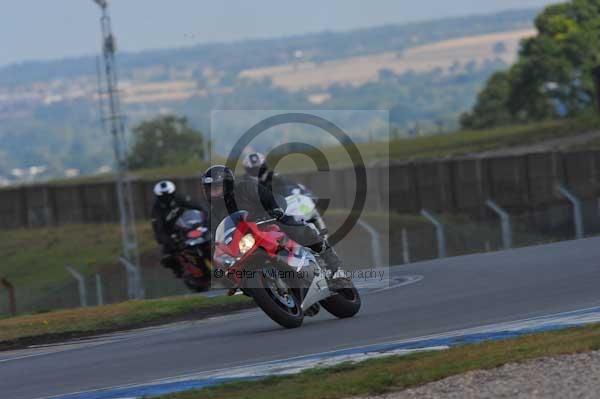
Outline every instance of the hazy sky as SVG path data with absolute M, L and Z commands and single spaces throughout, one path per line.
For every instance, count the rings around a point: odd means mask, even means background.
M 111 5 L 114 26 L 121 49 L 135 51 L 144 49 L 190 45 L 202 42 L 228 41 L 246 38 L 279 36 L 327 30 L 345 30 L 353 28 L 480 13 L 486 13 L 513 8 L 534 7 L 557 2 L 556 0 L 320 0 L 292 1 L 288 0 L 112 0 Z M 14 0 L 4 2 L 0 27 L 0 64 L 36 59 L 60 58 L 67 56 L 95 53 L 98 48 L 98 20 L 99 12 L 92 0 Z

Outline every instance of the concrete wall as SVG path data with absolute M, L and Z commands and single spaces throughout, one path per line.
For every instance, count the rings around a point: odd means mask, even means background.
M 491 198 L 514 214 L 535 213 L 566 201 L 555 194 L 555 183 L 565 184 L 583 199 L 596 199 L 600 193 L 600 150 L 564 153 L 543 153 L 509 157 L 454 159 L 408 163 L 395 163 L 388 166 L 375 166 L 368 169 L 367 210 L 390 210 L 405 213 L 418 213 L 423 207 L 439 213 L 464 213 L 481 217 L 491 216 L 483 205 L 486 199 Z M 37 185 L 0 190 L 0 228 L 10 228 L 48 226 L 72 223 L 96 223 L 118 221 L 114 182 L 75 185 Z M 331 199 L 331 208 L 351 208 L 355 193 L 354 174 L 352 168 L 324 173 L 299 173 L 296 178 L 311 187 L 319 196 Z M 152 201 L 152 189 L 154 181 L 135 180 L 132 184 L 138 218 L 149 218 Z M 181 190 L 197 198 L 202 194 L 198 177 L 175 179 Z

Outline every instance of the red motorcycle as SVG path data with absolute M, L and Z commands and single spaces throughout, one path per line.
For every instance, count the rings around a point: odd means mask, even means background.
M 348 318 L 357 314 L 361 306 L 360 295 L 350 279 L 339 277 L 344 274 L 340 271 L 334 276 L 327 276 L 326 270 L 321 264 L 322 260 L 309 249 L 293 241 L 271 220 L 252 222 L 248 220 L 248 212 L 240 211 L 232 214 L 221 222 L 215 233 L 215 246 L 213 279 L 221 282 L 230 289 L 231 295 L 239 289 L 254 299 L 257 304 L 272 320 L 286 328 L 295 328 L 301 325 L 305 316 L 315 316 L 319 311 L 321 306 L 337 318 Z

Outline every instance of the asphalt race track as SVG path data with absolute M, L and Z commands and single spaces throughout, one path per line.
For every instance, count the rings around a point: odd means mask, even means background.
M 508 251 L 467 256 L 419 263 L 393 268 L 394 281 L 403 281 L 401 276 L 422 276 L 422 280 L 384 290 L 363 291 L 363 308 L 356 318 L 338 321 L 324 312 L 314 319 L 307 318 L 303 327 L 293 330 L 282 329 L 257 310 L 211 319 L 107 336 L 70 344 L 0 353 L 0 397 L 8 399 L 34 399 L 144 382 L 191 373 L 227 368 L 254 363 L 433 334 L 596 306 L 600 305 L 600 237 Z

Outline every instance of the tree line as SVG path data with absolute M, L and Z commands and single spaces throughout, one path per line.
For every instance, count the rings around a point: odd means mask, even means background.
M 600 2 L 596 0 L 574 0 L 569 2 L 549 6 L 535 18 L 535 26 L 539 32 L 536 36 L 523 41 L 518 60 L 510 69 L 493 74 L 477 98 L 476 104 L 471 111 L 463 114 L 460 121 L 464 128 L 476 129 L 562 117 L 574 117 L 586 112 L 597 106 L 596 80 L 600 78 Z

